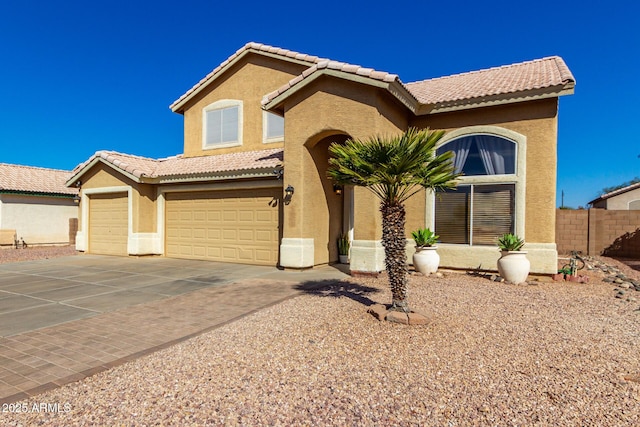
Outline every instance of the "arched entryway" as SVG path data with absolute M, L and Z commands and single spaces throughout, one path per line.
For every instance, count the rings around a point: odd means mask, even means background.
M 316 222 L 313 226 L 315 262 L 317 264 L 338 262 L 339 258 L 338 254 L 337 241 L 343 232 L 350 232 L 350 216 L 350 208 L 352 204 L 353 193 L 350 188 L 345 189 L 341 188 L 337 191 L 332 180 L 327 177 L 327 172 L 329 164 L 329 147 L 333 142 L 342 143 L 349 139 L 348 135 L 337 133 L 317 139 L 315 143 L 307 145 L 308 151 L 315 167 L 314 179 L 316 183 L 311 186 L 310 190 L 318 193 L 306 195 L 311 197 Z

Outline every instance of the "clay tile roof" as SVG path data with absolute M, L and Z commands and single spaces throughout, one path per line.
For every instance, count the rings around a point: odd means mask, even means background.
M 283 158 L 283 148 L 271 149 L 209 156 L 191 157 L 189 158 L 177 157 L 161 160 L 155 172 L 155 176 L 160 177 L 197 174 L 216 173 L 268 168 L 274 168 L 282 164 Z
M 77 194 L 77 189 L 66 187 L 65 182 L 72 176 L 70 171 L 0 163 L 0 190 L 33 193 L 60 194 L 71 195 Z
M 531 90 L 558 87 L 575 83 L 575 79 L 561 57 L 554 56 L 515 64 L 443 77 L 405 84 L 406 88 L 423 104 L 434 104 L 464 100 L 469 100 L 475 98 L 514 93 Z
M 370 78 L 376 80 L 387 82 L 400 81 L 398 75 L 363 67 L 357 65 L 325 59 L 319 61 L 314 65 L 303 71 L 301 75 L 297 76 L 279 88 L 263 97 L 262 102 L 263 107 L 277 97 L 296 85 L 301 83 L 315 73 L 324 69 L 337 70 L 346 73 Z
M 216 77 L 218 73 L 234 60 L 248 51 L 252 50 L 260 52 L 265 52 L 281 56 L 285 58 L 291 58 L 309 63 L 309 65 L 325 60 L 318 57 L 292 51 L 255 42 L 249 42 L 224 61 L 179 98 L 170 105 L 170 109 L 174 110 L 175 107 L 203 86 Z
M 281 165 L 283 160 L 283 148 L 206 156 L 185 158 L 181 156 L 177 156 L 161 159 L 154 159 L 110 151 L 98 151 L 88 160 L 74 169 L 73 174 L 77 174 L 96 159 L 103 161 L 138 178 L 160 178 L 176 176 L 194 175 L 249 170 L 275 168 Z
M 152 177 L 157 166 L 158 160 L 137 156 L 108 151 L 101 151 L 96 153 L 96 155 L 122 170 L 127 172 L 139 178 L 145 176 Z

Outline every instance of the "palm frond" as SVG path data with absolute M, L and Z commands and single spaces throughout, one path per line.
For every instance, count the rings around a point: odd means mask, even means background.
M 423 188 L 431 188 L 435 190 L 455 187 L 456 176 L 452 162 L 453 154 L 449 152 L 436 156 L 436 145 L 443 135 L 444 131 L 419 130 L 411 128 L 402 134 L 386 138 L 378 136 L 365 140 L 349 139 L 343 144 L 332 144 L 329 149 L 331 155 L 328 176 L 339 183 L 366 187 L 382 200 L 392 203 L 402 203 Z

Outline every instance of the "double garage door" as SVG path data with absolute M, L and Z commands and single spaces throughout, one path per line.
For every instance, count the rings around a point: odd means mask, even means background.
M 269 189 L 204 192 L 166 193 L 166 204 L 165 253 L 168 257 L 266 265 L 276 265 L 278 261 L 280 230 L 279 225 L 280 197 L 281 191 Z

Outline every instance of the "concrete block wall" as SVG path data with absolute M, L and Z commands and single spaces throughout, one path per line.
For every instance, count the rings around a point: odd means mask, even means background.
M 594 255 L 602 255 L 631 258 L 640 258 L 640 211 L 620 210 L 609 210 L 593 208 L 588 210 L 566 210 L 558 209 L 556 213 L 556 242 L 559 254 L 567 254 L 574 250 L 580 251 L 585 254 Z
M 556 215 L 556 241 L 557 249 L 559 254 L 567 254 L 574 250 L 587 254 L 588 250 L 589 222 L 589 214 L 588 210 L 574 210 L 558 209 Z

